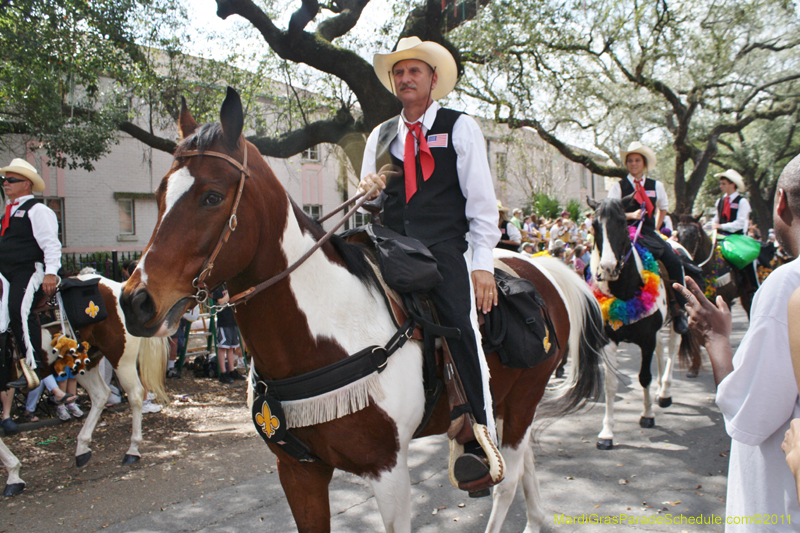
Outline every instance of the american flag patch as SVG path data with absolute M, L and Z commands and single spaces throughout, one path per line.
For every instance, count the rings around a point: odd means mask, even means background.
M 431 135 L 427 137 L 428 148 L 441 147 L 448 147 L 448 134 L 434 134 L 436 135 Z
M 17 217 L 24 217 L 26 212 L 25 210 L 16 210 L 14 216 Z

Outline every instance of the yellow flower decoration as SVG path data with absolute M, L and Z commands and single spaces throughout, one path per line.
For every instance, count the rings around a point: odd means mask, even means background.
M 85 309 L 85 313 L 90 316 L 90 317 L 95 318 L 99 312 L 99 308 L 93 301 L 89 301 L 89 306 Z
M 262 403 L 262 412 L 257 414 L 255 418 L 256 423 L 261 427 L 263 432 L 266 434 L 267 438 L 271 438 L 280 425 L 280 422 L 278 418 L 272 415 L 267 402 Z

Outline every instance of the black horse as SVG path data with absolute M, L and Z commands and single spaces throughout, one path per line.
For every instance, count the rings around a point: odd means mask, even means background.
M 699 345 L 690 332 L 679 337 L 672 328 L 668 328 L 670 336 L 666 354 L 658 332 L 670 321 L 667 309 L 667 293 L 663 278 L 657 278 L 643 268 L 654 263 L 651 256 L 648 262 L 633 246 L 622 201 L 615 199 L 606 199 L 599 203 L 588 198 L 589 206 L 594 209 L 593 226 L 595 241 L 590 265 L 596 294 L 604 310 L 605 331 L 611 342 L 606 348 L 606 361 L 612 368 L 607 368 L 605 380 L 606 410 L 602 430 L 598 436 L 597 448 L 605 450 L 613 448 L 614 400 L 618 386 L 618 379 L 615 373 L 617 346 L 623 342 L 633 343 L 640 347 L 642 359 L 638 380 L 643 388 L 644 407 L 640 421 L 641 428 L 655 427 L 653 408 L 649 387 L 652 380 L 651 365 L 655 351 L 657 366 L 657 386 L 656 399 L 661 407 L 668 407 L 672 402 L 670 390 L 675 346 L 680 338 L 679 359 L 683 365 L 699 366 L 700 356 Z M 627 303 L 639 301 L 630 307 L 639 306 L 640 316 L 628 314 L 626 320 L 616 322 L 608 311 L 612 297 Z

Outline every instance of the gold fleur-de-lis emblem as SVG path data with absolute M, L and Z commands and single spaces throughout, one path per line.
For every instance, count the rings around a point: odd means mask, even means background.
M 257 414 L 255 418 L 257 424 L 261 427 L 263 432 L 266 434 L 267 438 L 271 438 L 280 425 L 280 422 L 278 418 L 272 415 L 267 402 L 262 403 L 262 412 Z
M 90 317 L 95 318 L 99 312 L 99 308 L 93 301 L 89 301 L 89 306 L 85 309 L 85 313 L 90 316 Z
M 545 353 L 549 352 L 551 345 L 550 341 L 549 340 L 549 329 L 545 325 L 546 335 L 543 341 L 543 345 L 545 349 Z

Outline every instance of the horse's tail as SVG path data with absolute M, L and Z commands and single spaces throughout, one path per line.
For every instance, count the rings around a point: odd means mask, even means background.
M 681 340 L 678 352 L 679 367 L 682 369 L 688 368 L 696 371 L 700 369 L 702 365 L 702 356 L 700 348 L 700 343 L 695 333 L 691 329 L 681 336 Z
M 570 322 L 570 332 L 568 340 L 568 368 L 567 377 L 564 382 L 556 388 L 557 396 L 549 401 L 544 413 L 548 416 L 562 416 L 581 408 L 586 401 L 599 395 L 602 390 L 602 377 L 600 362 L 603 356 L 603 348 L 610 342 L 605 334 L 601 310 L 595 297 L 584 280 L 557 258 L 538 257 L 533 260 L 536 265 L 542 267 L 555 281 L 562 295 L 569 314 Z
M 166 369 L 169 352 L 169 341 L 167 338 L 155 337 L 150 338 L 140 338 L 140 342 L 138 356 L 139 369 L 142 382 L 149 392 L 155 393 L 159 403 L 166 404 L 169 400 L 165 384 Z

